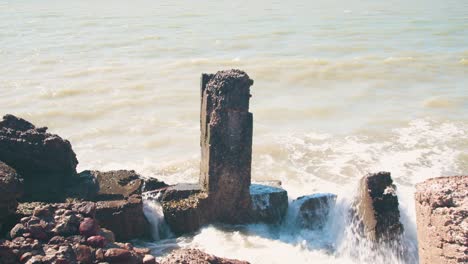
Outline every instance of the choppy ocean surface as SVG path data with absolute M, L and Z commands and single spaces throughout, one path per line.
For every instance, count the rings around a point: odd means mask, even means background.
M 468 170 L 468 0 L 432 1 L 345 1 L 341 0 L 281 1 L 120 1 L 62 1 L 0 0 L 0 114 L 12 113 L 32 121 L 70 140 L 80 162 L 79 169 L 134 169 L 144 175 L 160 178 L 168 182 L 197 181 L 199 161 L 199 78 L 201 73 L 233 68 L 244 69 L 255 82 L 252 88 L 251 111 L 254 115 L 253 180 L 281 180 L 292 198 L 317 192 L 338 193 L 338 205 L 328 226 L 321 232 L 297 230 L 286 223 L 277 229 L 259 225 L 231 228 L 207 227 L 193 237 L 164 240 L 152 244 L 156 251 L 175 246 L 192 246 L 222 256 L 247 260 L 258 263 L 417 263 L 413 191 L 416 183 L 433 176 L 466 174 Z M 404 246 L 409 253 L 404 260 L 392 253 L 392 249 L 375 250 L 364 241 L 355 241 L 342 215 L 349 208 L 359 178 L 365 174 L 382 170 L 391 172 L 397 186 L 405 232 Z

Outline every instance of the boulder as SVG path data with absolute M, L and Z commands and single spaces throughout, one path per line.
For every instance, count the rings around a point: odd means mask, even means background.
M 286 214 L 288 207 L 288 198 L 287 191 L 281 188 L 265 185 L 255 184 L 250 185 L 250 195 L 252 200 L 251 221 L 255 222 L 276 223 L 280 223 L 283 219 Z
M 110 230 L 115 234 L 115 239 L 118 241 L 124 241 L 136 238 L 142 238 L 150 236 L 151 233 L 149 224 L 143 213 L 143 205 L 141 197 L 137 195 L 133 195 L 123 200 L 101 201 L 96 202 L 96 218 L 100 226 Z
M 20 198 L 23 193 L 22 179 L 20 177 L 13 168 L 0 161 L 0 233 L 0 238 L 9 228 L 10 230 L 12 223 L 12 219 L 14 223 L 14 216 L 18 204 L 16 199 Z
M 203 252 L 197 249 L 180 249 L 173 252 L 169 255 L 164 258 L 160 261 L 160 264 L 173 264 L 180 263 L 201 264 L 249 264 L 249 262 L 237 260 L 232 259 L 222 258 L 209 254 Z
M 360 180 L 359 193 L 358 199 L 356 202 L 356 208 L 357 218 L 363 228 L 364 235 L 371 241 L 381 242 L 387 242 L 399 239 L 404 227 L 400 222 L 400 216 L 398 198 L 396 194 L 396 188 L 389 172 L 378 172 L 380 173 L 368 174 Z
M 336 195 L 329 193 L 319 193 L 314 195 L 303 196 L 298 198 L 291 203 L 293 207 L 297 208 L 297 222 L 296 224 L 302 228 L 313 229 L 319 229 L 323 228 L 327 221 L 330 213 L 333 208 L 334 208 L 336 200 Z
M 22 199 L 28 201 L 34 200 L 41 201 L 62 201 L 65 197 L 64 188 L 71 183 L 76 173 L 76 167 L 78 163 L 76 156 L 72 149 L 70 142 L 56 135 L 47 133 L 47 127 L 37 128 L 32 124 L 25 120 L 11 115 L 5 115 L 0 123 L 0 160 L 4 162 L 16 170 L 24 178 L 24 187 L 25 191 Z
M 421 264 L 435 264 L 442 263 L 446 264 L 459 263 L 468 263 L 468 176 L 451 176 L 445 177 L 433 178 L 417 184 L 415 196 L 416 206 L 416 215 L 418 239 L 419 259 Z

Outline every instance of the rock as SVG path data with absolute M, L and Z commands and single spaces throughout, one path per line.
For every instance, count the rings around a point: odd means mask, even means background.
M 201 187 L 197 184 L 193 184 L 181 183 L 171 186 L 167 187 L 159 191 L 163 194 L 160 195 L 160 201 L 169 201 L 185 199 L 191 196 L 191 195 L 195 195 L 201 193 Z
M 215 74 L 202 74 L 201 85 L 202 102 L 201 107 L 201 146 L 202 150 L 201 161 L 200 184 L 202 188 L 208 195 L 213 203 L 213 220 L 218 220 L 229 223 L 244 223 L 251 207 L 251 201 L 249 188 L 251 179 L 251 163 L 253 115 L 249 112 L 250 86 L 254 83 L 245 72 L 238 70 L 229 70 L 227 71 L 220 71 Z
M 88 237 L 96 235 L 99 227 L 97 221 L 92 218 L 86 218 L 80 223 L 79 230 L 81 235 Z
M 130 196 L 134 194 L 140 194 L 144 183 L 139 174 L 132 170 L 131 171 L 125 170 L 119 170 L 115 171 L 104 172 L 94 171 L 89 171 L 97 180 L 99 186 L 99 190 L 97 196 L 97 200 L 111 200 L 128 198 Z
M 112 263 L 126 263 L 130 264 L 133 263 L 137 263 L 137 259 L 136 258 L 129 250 L 117 248 L 110 248 L 112 249 L 107 249 L 104 255 L 104 259 L 109 262 Z
M 67 197 L 80 199 L 84 200 L 95 201 L 97 198 L 99 190 L 99 185 L 98 181 L 95 176 L 91 171 L 84 171 L 78 174 L 77 174 L 71 185 L 66 188 L 65 192 Z
M 164 258 L 159 262 L 162 264 L 177 264 L 181 263 L 200 264 L 249 264 L 248 262 L 244 261 L 223 258 L 217 257 L 213 255 L 205 253 L 197 249 L 180 249 L 173 252 L 169 255 Z
M 157 180 L 159 179 L 153 178 L 143 178 L 144 184 L 142 188 L 142 192 L 146 192 L 155 190 L 167 187 L 169 186 L 164 182 Z
M 298 198 L 292 202 L 292 207 L 297 207 L 298 211 L 297 220 L 297 224 L 302 228 L 314 229 L 318 229 L 322 228 L 328 220 L 329 213 L 335 205 L 336 199 L 336 195 L 329 193 L 320 193 L 318 194 L 303 196 Z
M 213 207 L 211 202 L 208 198 L 207 194 L 203 192 L 191 195 L 187 198 L 176 200 L 171 200 L 162 202 L 162 206 L 164 214 L 164 217 L 172 232 L 177 235 L 193 232 L 199 229 L 200 227 L 209 223 L 213 220 L 214 213 L 212 211 Z
M 107 242 L 106 238 L 102 236 L 98 235 L 96 236 L 92 236 L 87 239 L 87 244 L 95 248 L 102 248 L 106 246 Z
M 148 255 L 148 254 L 144 256 L 143 259 L 142 263 L 145 264 L 156 264 L 156 262 L 155 258 L 151 255 Z
M 74 251 L 76 256 L 76 260 L 79 261 L 84 264 L 87 263 L 93 263 L 93 254 L 91 250 L 88 246 L 82 245 L 78 245 L 74 247 Z
M 22 179 L 20 177 L 13 168 L 0 161 L 0 226 L 0 238 L 6 231 L 6 230 L 10 229 L 12 225 L 11 221 L 16 219 L 11 217 L 15 214 L 18 203 L 17 204 L 17 199 L 20 198 L 23 193 Z
M 416 214 L 419 252 L 419 259 L 421 264 L 456 263 L 468 263 L 468 176 L 451 176 L 447 177 L 432 178 L 416 185 L 416 191 L 415 195 L 416 205 Z
M 396 188 L 389 172 L 380 172 L 373 174 L 369 174 L 361 179 L 359 189 L 359 197 L 357 203 L 357 216 L 363 227 L 364 235 L 372 241 L 392 241 L 398 239 L 403 230 L 403 225 L 399 222 L 400 215 L 398 205 L 398 200 L 395 189 Z
M 143 210 L 142 197 L 134 195 L 125 200 L 105 201 L 100 201 L 96 203 L 96 218 L 101 226 L 112 231 L 115 235 L 117 241 L 124 241 L 136 238 L 143 238 L 151 235 L 151 233 L 149 224 L 144 215 Z
M 288 206 L 288 198 L 287 193 L 284 189 L 265 185 L 255 184 L 250 185 L 250 194 L 252 201 L 252 207 L 251 220 L 255 222 L 276 223 L 280 223 L 283 219 L 286 213 Z
M 4 162 L 16 170 L 24 178 L 24 195 L 22 199 L 28 201 L 59 201 L 63 200 L 65 195 L 64 190 L 74 177 L 76 173 L 76 167 L 78 163 L 76 156 L 72 149 L 70 142 L 56 135 L 47 133 L 47 128 L 37 128 L 33 125 L 25 120 L 11 115 L 5 115 L 0 123 L 0 160 Z
M 109 230 L 104 228 L 100 228 L 99 232 L 98 230 L 98 235 L 102 236 L 110 243 L 114 243 L 115 241 L 115 236 L 113 232 Z
M 10 233 L 9 233 L 11 238 L 21 237 L 23 234 L 28 233 L 28 229 L 22 224 L 17 224 L 11 229 Z

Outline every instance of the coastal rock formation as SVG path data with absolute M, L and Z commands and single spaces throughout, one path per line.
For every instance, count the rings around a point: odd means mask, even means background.
M 141 196 L 133 195 L 128 198 L 122 200 L 100 201 L 96 202 L 96 218 L 100 226 L 110 230 L 115 234 L 115 239 L 118 241 L 125 241 L 136 238 L 141 238 L 150 236 L 151 233 L 149 224 L 143 213 L 143 205 Z
M 215 74 L 203 74 L 201 78 L 201 94 L 202 98 L 200 115 L 201 123 L 201 160 L 200 185 L 214 203 L 214 208 L 215 219 L 230 223 L 240 223 L 245 221 L 245 216 L 251 207 L 250 202 L 251 165 L 253 117 L 249 110 L 250 86 L 254 83 L 245 72 L 238 70 L 229 70 L 227 71 L 220 71 Z
M 65 195 L 64 190 L 67 184 L 69 184 L 76 174 L 76 167 L 78 162 L 69 141 L 63 139 L 57 135 L 47 133 L 47 127 L 37 128 L 32 124 L 25 120 L 11 115 L 5 115 L 0 123 L 0 160 L 4 162 L 16 170 L 24 178 L 24 193 L 23 200 L 32 201 L 58 201 L 63 200 Z
M 361 179 L 359 189 L 359 195 L 357 203 L 357 216 L 363 228 L 364 234 L 366 237 L 372 241 L 392 241 L 398 239 L 403 230 L 403 225 L 401 224 L 399 219 L 400 215 L 398 205 L 398 199 L 396 193 L 396 188 L 389 172 L 380 172 L 373 174 L 369 174 Z
M 435 264 L 468 263 L 468 176 L 453 176 L 445 177 L 433 178 L 417 185 L 415 195 L 418 238 L 419 256 L 421 264 Z
M 173 252 L 168 256 L 164 258 L 160 261 L 160 264 L 176 264 L 180 263 L 201 264 L 249 264 L 249 262 L 237 260 L 223 258 L 217 257 L 213 255 L 205 253 L 197 249 L 180 249 Z
M 106 261 L 110 263 L 143 263 L 143 259 L 149 254 L 150 249 L 136 248 L 128 243 L 114 243 L 99 235 L 99 227 L 93 217 L 94 211 L 94 203 L 86 202 L 82 203 L 72 203 L 37 205 L 32 215 L 24 217 L 19 222 L 10 232 L 11 240 L 0 240 L 0 263 L 96 263 Z
M 5 232 L 4 227 L 8 229 L 11 216 L 15 214 L 17 206 L 18 205 L 17 200 L 23 193 L 22 180 L 19 176 L 14 169 L 2 162 L 0 162 L 0 233 L 1 231 L 0 237 Z
M 298 211 L 297 220 L 297 224 L 303 228 L 314 229 L 318 229 L 323 228 L 328 219 L 329 215 L 331 211 L 335 205 L 336 201 L 336 195 L 329 193 L 320 193 L 312 195 L 304 196 L 298 198 L 292 202 L 292 207 L 297 207 Z
M 283 219 L 285 215 L 288 208 L 288 198 L 286 190 L 281 188 L 264 185 L 256 184 L 252 184 L 250 187 L 250 194 L 252 201 L 251 217 L 252 221 L 256 222 L 273 223 L 280 223 Z

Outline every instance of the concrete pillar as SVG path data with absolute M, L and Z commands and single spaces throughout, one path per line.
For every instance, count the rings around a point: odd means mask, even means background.
M 369 240 L 379 242 L 387 242 L 398 239 L 403 230 L 403 227 L 399 219 L 400 215 L 398 206 L 399 204 L 395 189 L 396 188 L 389 172 L 380 172 L 378 173 L 369 174 L 361 179 L 359 190 L 359 199 L 357 205 L 357 211 L 359 219 L 362 223 L 364 234 Z
M 249 110 L 250 86 L 254 83 L 245 72 L 238 70 L 229 70 L 227 71 L 220 71 L 215 74 L 203 74 L 201 78 L 201 93 L 202 97 L 201 108 L 201 160 L 200 183 L 202 190 L 208 193 L 209 198 L 213 203 L 218 220 L 229 222 L 239 222 L 244 211 L 250 208 L 250 198 L 249 189 L 251 177 L 252 133 L 253 117 Z
M 453 176 L 445 177 L 433 178 L 417 185 L 415 195 L 419 256 L 421 264 L 437 264 L 468 263 L 468 176 Z

